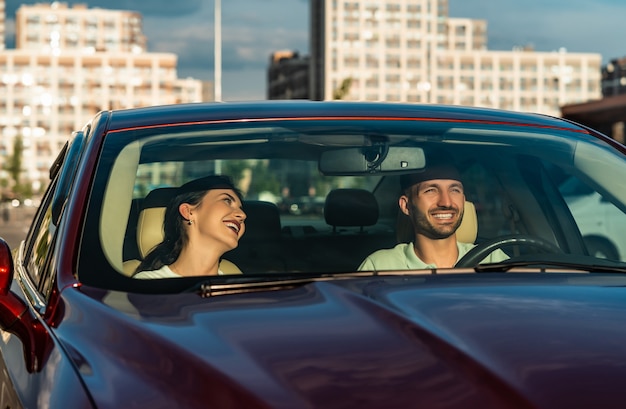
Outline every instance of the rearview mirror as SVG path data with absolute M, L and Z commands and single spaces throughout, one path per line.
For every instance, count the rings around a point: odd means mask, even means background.
M 323 152 L 319 161 L 319 170 L 326 175 L 337 175 L 344 176 L 367 173 L 397 173 L 407 171 L 413 171 L 423 169 L 425 165 L 425 157 L 423 149 L 418 147 L 395 147 L 384 144 L 379 144 L 369 147 L 349 148 L 332 150 Z

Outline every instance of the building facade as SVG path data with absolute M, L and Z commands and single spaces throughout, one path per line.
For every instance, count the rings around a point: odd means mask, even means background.
M 23 145 L 22 162 L 23 169 L 22 182 L 30 182 L 34 191 L 38 191 L 47 185 L 49 167 L 72 131 L 79 130 L 93 115 L 102 110 L 188 102 L 203 101 L 203 82 L 192 78 L 182 79 L 177 77 L 177 55 L 169 53 L 150 53 L 145 48 L 146 40 L 141 29 L 141 16 L 137 13 L 117 10 L 89 9 L 82 5 L 72 7 L 55 2 L 51 4 L 21 5 L 16 14 L 16 48 L 0 50 L 0 166 L 12 155 L 15 139 L 20 136 Z M 5 170 L 0 170 L 0 179 L 7 181 L 8 176 Z
M 300 56 L 298 52 L 286 50 L 272 53 L 269 64 L 267 86 L 267 99 L 272 100 L 295 99 L 310 99 L 309 92 L 309 58 Z
M 22 6 L 18 10 L 16 16 L 16 48 L 23 50 L 37 50 L 52 53 L 70 50 L 79 50 L 89 54 L 97 51 L 114 52 L 128 52 L 141 53 L 146 51 L 146 39 L 142 30 L 142 17 L 139 13 L 130 11 L 99 9 L 90 9 L 84 4 L 77 4 L 70 7 L 65 3 L 53 2 Z
M 600 81 L 601 55 L 593 53 L 569 53 L 564 50 L 552 52 L 537 52 L 527 46 L 509 51 L 492 51 L 487 49 L 487 26 L 486 21 L 448 17 L 448 0 L 311 0 L 310 16 L 311 20 L 310 56 L 311 60 L 310 85 L 311 99 L 331 99 L 334 92 L 349 77 L 352 85 L 345 99 L 469 105 L 542 113 L 559 116 L 561 105 L 599 98 L 601 94 Z
M 602 99 L 578 103 L 568 104 L 561 107 L 562 117 L 588 126 L 601 132 L 623 144 L 626 142 L 626 57 L 611 59 L 609 63 L 602 67 Z
M 612 59 L 606 66 L 602 67 L 602 90 L 603 96 L 607 97 L 617 95 L 626 94 L 626 57 Z

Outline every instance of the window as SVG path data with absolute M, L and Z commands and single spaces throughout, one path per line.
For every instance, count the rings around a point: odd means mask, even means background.
M 26 241 L 27 251 L 25 259 L 26 265 L 26 271 L 33 282 L 38 285 L 45 274 L 48 267 L 48 262 L 57 226 L 52 221 L 52 207 L 51 205 L 53 193 L 57 185 L 56 180 L 50 185 L 47 191 L 40 207 L 34 219 L 33 225 L 29 233 Z

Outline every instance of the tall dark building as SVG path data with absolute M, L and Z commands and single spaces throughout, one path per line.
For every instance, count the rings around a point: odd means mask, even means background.
M 268 78 L 267 99 L 271 100 L 294 99 L 309 99 L 309 57 L 300 57 L 299 53 L 295 51 L 276 51 L 270 57 L 270 65 L 268 71 Z
M 610 96 L 622 94 L 626 94 L 626 57 L 611 60 L 607 65 L 602 68 L 602 78 L 601 83 L 603 96 Z

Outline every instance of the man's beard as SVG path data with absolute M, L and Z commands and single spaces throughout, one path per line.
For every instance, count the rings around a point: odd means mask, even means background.
M 459 211 L 459 217 L 454 225 L 448 225 L 441 228 L 433 225 L 428 219 L 427 214 L 424 213 L 418 210 L 417 207 L 410 203 L 410 214 L 414 226 L 415 232 L 423 235 L 431 239 L 436 240 L 445 239 L 453 235 L 459 227 L 463 218 L 463 211 Z M 450 211 L 457 212 L 453 207 L 439 207 L 433 210 L 436 211 Z

